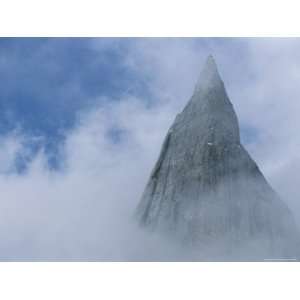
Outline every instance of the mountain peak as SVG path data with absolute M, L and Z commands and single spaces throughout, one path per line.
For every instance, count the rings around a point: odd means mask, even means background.
M 195 89 L 195 93 L 197 93 L 201 91 L 217 87 L 223 85 L 223 82 L 221 78 L 218 70 L 217 65 L 212 55 L 209 55 L 207 58 L 203 68 L 198 79 Z
M 188 126 L 196 129 L 195 136 L 201 136 L 202 141 L 206 136 L 208 140 L 213 140 L 217 144 L 226 144 L 230 143 L 239 144 L 240 140 L 239 127 L 237 118 L 232 104 L 229 99 L 224 85 L 218 71 L 217 66 L 213 57 L 209 55 L 200 74 L 199 78 L 196 85 L 194 93 L 181 114 L 180 113 L 176 119 L 175 126 Z
M 184 244 L 191 244 L 207 257 L 214 255 L 220 259 L 224 259 L 228 253 L 237 253 L 231 255 L 235 258 L 256 259 L 263 259 L 267 257 L 294 257 L 299 255 L 298 232 L 291 212 L 272 189 L 253 160 L 240 142 L 238 120 L 219 74 L 213 56 L 208 56 L 194 93 L 183 111 L 178 115 L 167 134 L 158 159 L 153 169 L 137 210 L 137 214 L 140 224 L 152 230 L 163 233 L 180 241 Z
M 211 54 L 207 57 L 206 61 L 205 66 L 211 69 L 215 69 L 217 72 L 217 66 L 214 58 Z

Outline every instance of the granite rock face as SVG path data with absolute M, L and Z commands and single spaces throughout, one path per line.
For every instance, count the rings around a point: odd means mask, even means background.
M 158 160 L 155 165 L 137 210 L 137 216 L 140 224 L 151 230 L 165 234 L 187 245 L 193 245 L 197 249 L 207 250 L 211 255 L 208 259 L 213 257 L 217 259 L 258 259 L 283 257 L 290 258 L 298 257 L 298 232 L 292 215 L 288 208 L 270 186 L 254 161 L 250 156 L 241 143 L 237 117 L 225 89 L 213 57 L 209 56 L 190 100 L 182 112 L 178 114 L 165 139 Z

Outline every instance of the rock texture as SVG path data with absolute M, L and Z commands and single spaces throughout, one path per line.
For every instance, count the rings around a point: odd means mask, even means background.
M 165 139 L 158 159 L 149 180 L 137 210 L 137 214 L 140 224 L 154 231 L 164 233 L 171 237 L 188 245 L 193 245 L 200 252 L 206 248 L 210 258 L 223 259 L 242 259 L 295 258 L 298 254 L 297 228 L 292 215 L 288 208 L 271 188 L 256 164 L 240 142 L 239 126 L 236 114 L 228 97 L 213 57 L 209 56 L 190 100 L 182 112 L 178 114 Z

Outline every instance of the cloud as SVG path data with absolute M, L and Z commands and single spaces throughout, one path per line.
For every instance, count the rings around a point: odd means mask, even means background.
M 300 98 L 300 89 L 299 85 L 300 75 L 300 56 L 296 49 L 300 46 L 300 39 L 248 39 L 248 46 L 249 55 L 248 60 L 252 67 L 252 72 L 256 76 L 246 85 L 244 90 L 236 88 L 236 95 L 244 101 L 240 103 L 239 115 L 243 122 L 248 124 L 257 130 L 257 138 L 249 145 L 249 149 L 274 187 L 281 196 L 283 200 L 287 202 L 297 218 L 298 222 L 300 219 L 300 194 L 296 181 L 300 160 L 299 151 L 300 141 L 299 134 L 300 126 L 298 114 L 300 107 L 299 96 Z
M 16 135 L 16 133 L 12 133 L 6 136 L 1 136 L 0 141 L 0 173 L 6 173 L 15 171 L 15 160 L 18 153 L 22 151 L 22 142 L 21 138 Z
M 41 150 L 24 174 L 13 173 L 0 175 L 0 187 L 3 199 L 0 204 L 1 219 L 0 234 L 1 242 L 0 260 L 137 260 L 146 256 L 151 259 L 163 249 L 164 242 L 160 241 L 160 247 L 155 247 L 157 237 L 149 241 L 144 234 L 140 232 L 133 220 L 134 212 L 153 162 L 157 157 L 161 141 L 174 113 L 166 106 L 148 108 L 145 102 L 134 98 L 127 98 L 117 103 L 106 105 L 80 115 L 77 126 L 67 136 L 63 148 L 65 160 L 65 168 L 60 172 L 49 169 L 45 153 Z M 7 158 L 11 157 L 19 147 L 9 146 L 7 151 L 2 154 Z M 121 135 L 116 142 L 112 130 L 120 129 Z M 12 145 L 22 145 L 21 138 L 15 137 Z M 12 143 L 7 139 L 7 146 Z M 175 251 L 169 248 L 168 253 Z M 13 165 L 12 157 L 9 165 Z M 171 246 L 165 244 L 166 248 Z

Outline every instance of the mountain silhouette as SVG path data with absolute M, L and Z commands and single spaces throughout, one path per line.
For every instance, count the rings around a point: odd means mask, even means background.
M 297 258 L 299 254 L 298 231 L 292 214 L 287 206 L 279 197 L 271 187 L 257 165 L 245 149 L 241 143 L 237 116 L 227 94 L 213 57 L 209 56 L 200 75 L 192 96 L 182 112 L 178 114 L 166 136 L 160 153 L 137 209 L 137 217 L 140 224 L 152 231 L 158 232 L 183 244 L 208 254 L 206 259 L 237 260 L 246 260 L 250 259 L 259 260 L 278 258 L 291 259 Z

